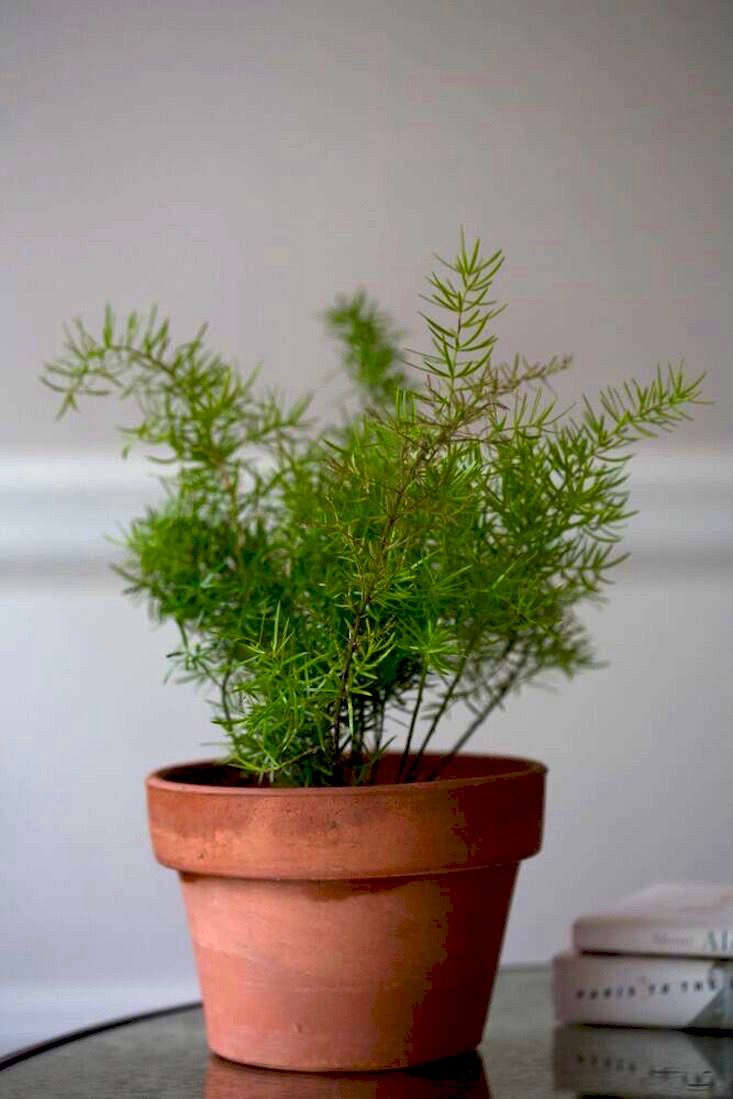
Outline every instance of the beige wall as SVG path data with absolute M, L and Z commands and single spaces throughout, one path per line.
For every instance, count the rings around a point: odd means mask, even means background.
M 450 0 L 312 0 L 115 2 L 108 0 L 9 0 L 2 13 L 2 92 L 8 108 L 3 125 L 3 327 L 1 440 L 14 447 L 112 447 L 119 410 L 97 405 L 76 422 L 53 425 L 51 397 L 35 384 L 40 362 L 58 352 L 62 322 L 79 313 L 96 322 L 107 299 L 123 311 L 158 301 L 184 335 L 208 318 L 216 346 L 248 367 L 263 359 L 267 378 L 297 390 L 320 385 L 333 366 L 315 318 L 336 292 L 364 284 L 393 309 L 415 344 L 422 338 L 414 316 L 432 251 L 451 252 L 460 224 L 506 252 L 507 262 L 496 293 L 511 306 L 499 321 L 500 351 L 536 357 L 575 352 L 578 373 L 559 387 L 563 398 L 682 357 L 710 375 L 707 392 L 719 402 L 676 438 L 691 444 L 730 441 L 733 256 L 733 6 L 726 0 Z

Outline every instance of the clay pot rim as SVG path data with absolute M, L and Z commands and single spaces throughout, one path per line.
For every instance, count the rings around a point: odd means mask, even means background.
M 544 775 L 549 771 L 546 765 L 536 760 L 494 753 L 479 754 L 461 753 L 460 759 L 477 763 L 505 762 L 517 766 L 501 772 L 406 783 L 384 783 L 371 785 L 310 787 L 290 787 L 224 786 L 176 781 L 170 774 L 192 768 L 225 766 L 227 761 L 210 758 L 169 765 L 155 770 L 146 777 L 146 786 L 164 791 L 189 792 L 193 794 L 217 796 L 248 796 L 260 798 L 307 797 L 360 797 L 393 795 L 398 792 L 410 797 L 407 791 L 423 792 L 452 790 L 526 778 L 533 774 Z M 443 758 L 440 754 L 429 753 L 424 758 Z

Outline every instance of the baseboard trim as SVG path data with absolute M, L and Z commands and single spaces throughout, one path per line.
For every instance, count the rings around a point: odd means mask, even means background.
M 115 455 L 82 452 L 42 455 L 0 451 L 0 577 L 21 584 L 24 577 L 42 576 L 59 585 L 92 573 L 116 582 L 109 565 L 120 556 L 112 541 L 130 520 L 160 498 L 160 468 L 140 458 L 121 459 Z M 733 564 L 733 451 L 643 451 L 632 460 L 630 481 L 631 505 L 640 512 L 630 520 L 622 548 L 630 553 L 632 562 L 643 568 L 653 565 L 692 569 Z

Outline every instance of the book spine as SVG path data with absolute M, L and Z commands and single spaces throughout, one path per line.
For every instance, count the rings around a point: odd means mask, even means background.
M 617 919 L 605 921 L 598 920 L 578 921 L 573 925 L 572 941 L 574 950 L 582 952 L 608 952 L 636 954 L 733 958 L 733 928 L 674 928 L 652 923 L 635 923 L 631 921 Z
M 712 962 L 701 959 L 611 955 L 563 954 L 553 960 L 553 996 L 557 1018 L 565 1022 L 716 1029 L 733 1029 L 733 963 L 723 960 Z

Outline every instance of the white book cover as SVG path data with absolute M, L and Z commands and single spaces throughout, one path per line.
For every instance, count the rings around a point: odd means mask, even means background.
M 637 1028 L 579 1026 L 568 1025 L 557 1028 L 554 1035 L 553 1049 L 554 1087 L 589 1095 L 622 1095 L 628 1099 L 681 1099 L 686 1096 L 699 1095 L 733 1099 L 733 1037 L 725 1034 L 699 1034 L 678 1030 L 642 1030 Z
M 553 959 L 553 994 L 556 1016 L 562 1022 L 677 1028 L 733 1029 L 733 961 L 687 958 L 566 953 Z
M 604 911 L 582 916 L 573 923 L 572 944 L 576 951 L 629 953 L 733 958 L 733 886 L 681 882 L 656 884 L 625 898 Z

